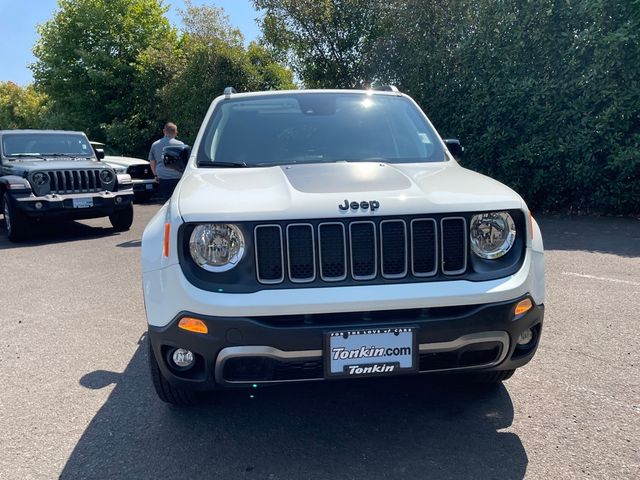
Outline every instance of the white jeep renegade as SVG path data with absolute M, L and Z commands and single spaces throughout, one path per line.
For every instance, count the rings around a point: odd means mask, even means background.
M 173 195 L 148 224 L 142 240 L 143 281 L 152 377 L 159 398 L 172 404 L 190 404 L 198 391 L 296 381 L 443 372 L 466 372 L 485 381 L 500 382 L 531 360 L 539 343 L 544 311 L 544 260 L 541 233 L 521 196 L 497 181 L 459 166 L 461 147 L 456 140 L 442 140 L 415 101 L 391 86 L 376 91 L 335 90 L 281 91 L 238 94 L 230 88 L 213 101 L 193 146 L 166 147 L 165 162 L 185 172 Z

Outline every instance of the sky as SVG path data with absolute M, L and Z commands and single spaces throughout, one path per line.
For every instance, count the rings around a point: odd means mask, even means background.
M 36 26 L 51 18 L 57 7 L 57 0 L 0 0 L 0 81 L 11 81 L 23 86 L 33 81 L 28 65 L 36 60 L 31 51 L 37 39 Z M 255 20 L 259 15 L 249 0 L 193 0 L 192 5 L 201 5 L 206 4 L 222 7 L 230 18 L 230 23 L 241 30 L 247 43 L 257 38 L 260 32 Z M 180 18 L 177 10 L 184 7 L 184 0 L 164 0 L 162 4 L 170 6 L 167 16 L 174 26 L 180 27 Z

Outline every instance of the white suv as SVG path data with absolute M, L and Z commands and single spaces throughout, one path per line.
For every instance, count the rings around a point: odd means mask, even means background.
M 237 94 L 230 88 L 213 101 L 193 147 L 175 146 L 165 148 L 165 162 L 185 172 L 173 195 L 148 224 L 142 239 L 143 280 L 152 376 L 159 398 L 172 404 L 190 404 L 198 391 L 296 381 L 442 372 L 467 372 L 484 381 L 500 382 L 531 360 L 539 343 L 544 313 L 544 261 L 541 234 L 522 197 L 501 183 L 460 166 L 456 159 L 462 150 L 457 140 L 443 141 L 415 102 L 393 87 L 367 91 L 345 90 L 278 91 Z

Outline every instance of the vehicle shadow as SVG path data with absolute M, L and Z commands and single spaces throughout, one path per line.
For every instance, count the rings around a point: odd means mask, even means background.
M 605 217 L 584 217 L 557 215 L 542 215 L 536 218 L 542 232 L 545 250 L 569 250 L 574 251 L 578 250 L 612 254 L 625 257 L 640 257 L 640 220 L 635 218 Z
M 141 240 L 131 240 L 116 245 L 117 247 L 124 248 L 137 248 L 141 247 Z
M 6 234 L 6 228 L 3 217 L 0 221 L 0 249 L 20 248 L 88 239 L 95 238 L 101 238 L 120 234 L 110 227 L 92 226 L 81 222 L 68 220 L 55 222 L 51 221 L 36 222 L 31 225 L 28 238 L 18 243 L 12 243 L 8 238 Z
M 146 341 L 144 337 L 124 373 L 97 371 L 84 375 L 79 383 L 94 390 L 115 383 L 112 393 L 86 429 L 64 467 L 61 478 L 138 478 L 305 479 L 381 479 L 426 478 L 451 479 L 473 478 L 522 479 L 529 459 L 517 434 L 498 431 L 510 426 L 514 415 L 512 402 L 505 387 L 487 391 L 416 377 L 300 384 L 287 386 L 229 391 L 207 397 L 201 405 L 187 409 L 171 408 L 157 399 L 148 376 Z

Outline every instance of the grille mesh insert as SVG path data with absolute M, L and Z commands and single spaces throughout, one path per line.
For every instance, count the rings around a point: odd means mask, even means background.
M 320 257 L 321 258 L 320 267 L 322 278 L 328 280 L 340 280 L 345 278 L 346 274 L 345 241 L 345 232 L 342 224 L 332 223 L 320 224 L 319 229 Z
M 292 281 L 312 281 L 315 277 L 315 270 L 313 228 L 312 225 L 289 225 L 287 229 L 289 264 L 289 275 Z
M 259 253 L 258 257 L 257 266 L 258 280 L 264 283 L 276 283 L 282 281 L 284 277 L 283 272 L 282 239 L 280 226 L 260 226 L 256 228 L 255 233 L 256 248 Z
M 436 247 L 437 249 L 436 228 L 436 222 L 431 219 L 420 219 L 412 221 L 412 265 L 414 275 L 421 276 L 434 275 L 437 270 Z

